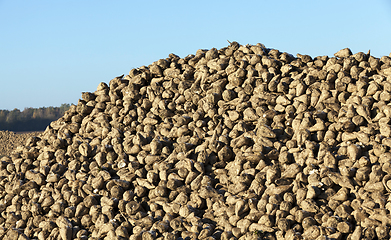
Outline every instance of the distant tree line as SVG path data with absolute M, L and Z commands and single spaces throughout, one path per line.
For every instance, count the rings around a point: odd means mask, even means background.
M 12 111 L 6 110 L 0 110 L 0 130 L 5 130 L 17 132 L 24 131 L 44 131 L 49 124 L 53 121 L 59 118 L 70 108 L 70 104 L 63 104 L 59 107 L 52 107 L 30 108 L 26 108 L 22 111 L 16 108 Z

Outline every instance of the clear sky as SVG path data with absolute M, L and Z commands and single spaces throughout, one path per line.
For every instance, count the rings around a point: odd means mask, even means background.
M 7 109 L 11 110 L 15 108 L 59 106 L 63 103 L 77 103 L 83 91 L 94 92 L 100 82 L 108 82 L 114 77 L 128 73 L 131 69 L 152 63 L 173 53 L 183 57 L 194 53 L 199 49 L 221 48 L 228 45 L 227 40 L 247 44 L 263 43 L 266 47 L 278 49 L 282 52 L 308 54 L 314 57 L 324 55 L 331 56 L 340 49 L 348 47 L 354 52 L 366 52 L 370 49 L 373 56 L 380 57 L 391 53 L 391 0 L 332 0 L 322 1 L 318 0 L 242 1 L 202 1 L 131 1 L 69 0 L 65 1 L 41 0 L 0 0 L 0 109 Z

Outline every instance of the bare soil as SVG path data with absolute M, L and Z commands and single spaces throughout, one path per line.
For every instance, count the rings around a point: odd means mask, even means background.
M 43 132 L 20 132 L 4 131 L 0 131 L 0 157 L 5 156 L 9 156 L 14 149 L 18 146 L 23 145 L 28 138 L 32 136 L 38 136 Z

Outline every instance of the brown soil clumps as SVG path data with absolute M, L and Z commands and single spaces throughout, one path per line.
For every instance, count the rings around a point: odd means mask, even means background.
M 43 132 L 33 132 L 15 133 L 11 131 L 0 131 L 0 157 L 7 156 L 11 155 L 12 151 L 18 146 L 24 145 L 27 139 L 32 136 L 38 136 Z

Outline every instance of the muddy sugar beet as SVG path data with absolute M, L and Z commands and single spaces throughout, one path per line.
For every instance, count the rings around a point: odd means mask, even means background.
M 100 83 L 94 93 L 82 93 L 82 98 L 59 119 L 51 123 L 42 135 L 28 139 L 25 144 L 0 160 L 0 239 L 105 239 L 278 239 L 386 239 L 390 237 L 391 220 L 389 196 L 391 189 L 391 58 L 387 56 L 377 58 L 362 52 L 353 54 L 348 48 L 338 51 L 334 57 L 323 56 L 315 57 L 299 54 L 295 57 L 290 54 L 267 48 L 261 44 L 244 46 L 233 42 L 223 49 L 198 50 L 195 54 L 181 58 L 173 54 L 150 65 L 131 70 L 128 75 L 114 78 L 108 84 Z

